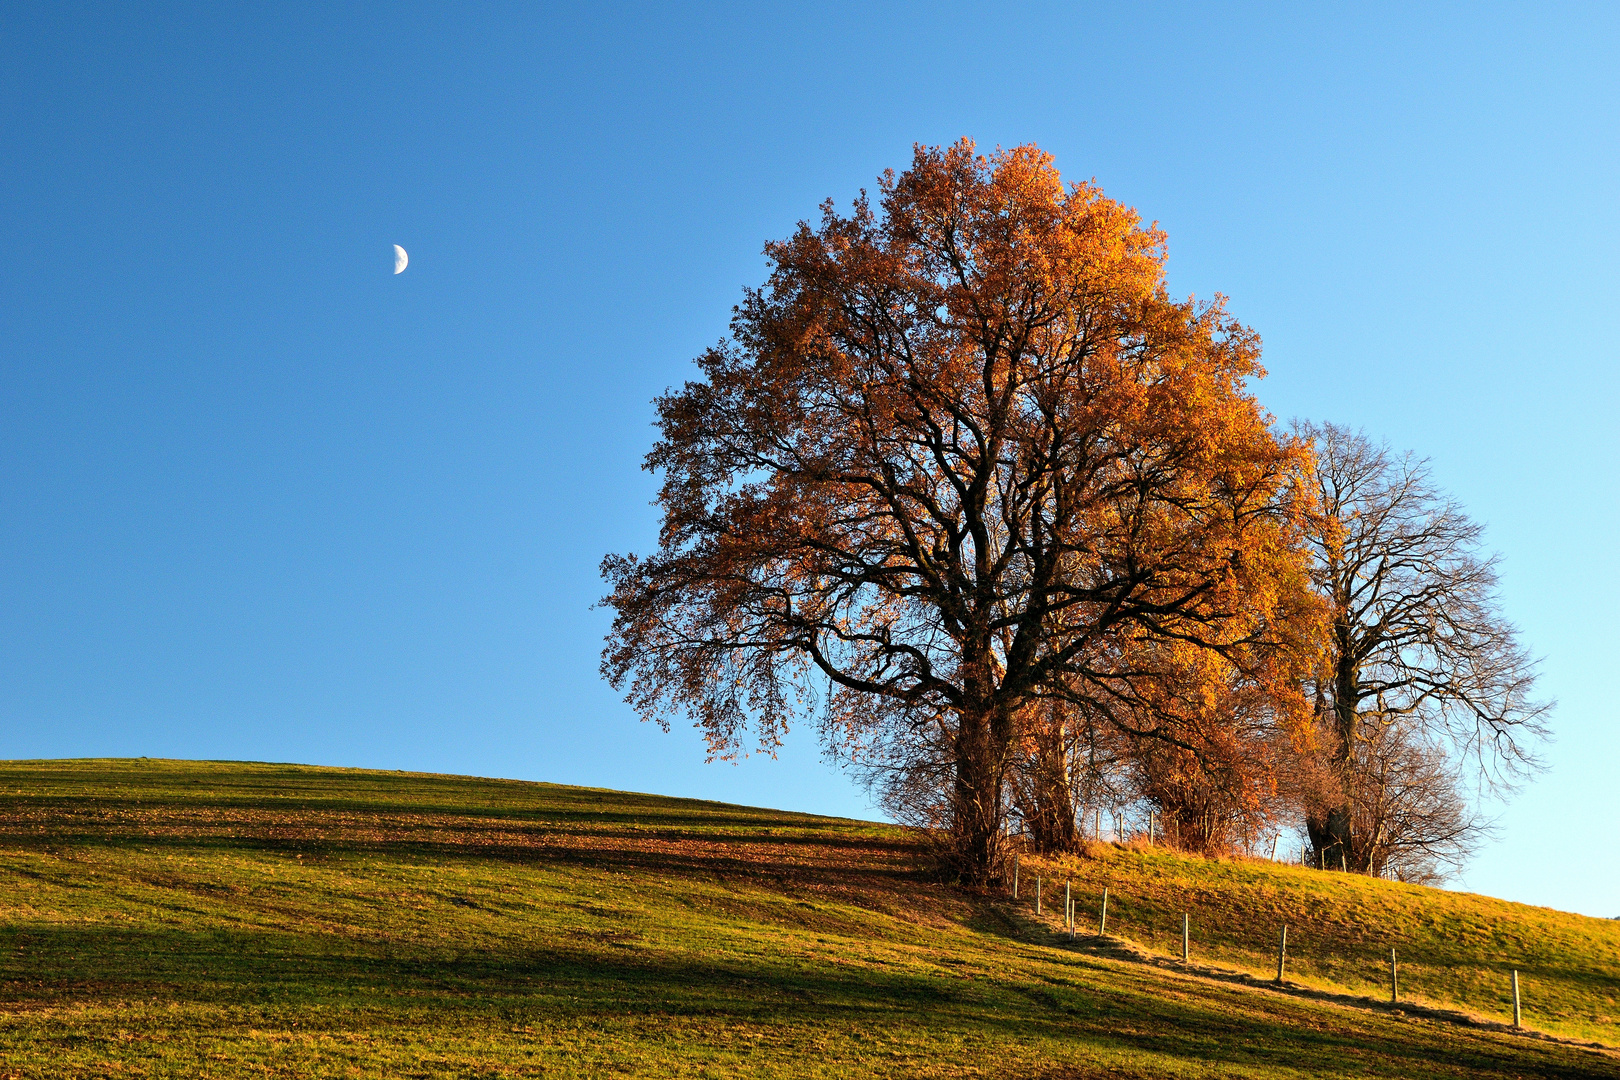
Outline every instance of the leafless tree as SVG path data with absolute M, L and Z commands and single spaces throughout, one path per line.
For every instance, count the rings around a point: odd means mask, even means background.
M 1313 688 L 1324 770 L 1306 804 L 1307 832 L 1321 864 L 1361 871 L 1404 867 L 1413 877 L 1434 876 L 1463 857 L 1479 834 L 1479 820 L 1470 814 L 1457 786 L 1465 770 L 1486 785 L 1502 784 L 1535 767 L 1534 751 L 1551 705 L 1534 698 L 1535 663 L 1498 610 L 1496 558 L 1480 553 L 1481 527 L 1432 484 L 1427 461 L 1393 452 L 1344 427 L 1300 423 L 1295 432 L 1315 445 L 1314 477 L 1321 510 L 1311 532 L 1315 585 L 1329 606 L 1330 628 L 1326 663 Z
M 1459 769 L 1443 745 L 1399 724 L 1387 728 L 1382 738 L 1365 746 L 1353 801 L 1358 810 L 1356 827 L 1369 837 L 1367 863 L 1374 873 L 1420 883 L 1436 883 L 1457 871 L 1489 827 L 1462 795 Z

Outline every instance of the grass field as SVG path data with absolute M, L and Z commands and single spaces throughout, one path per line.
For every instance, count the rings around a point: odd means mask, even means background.
M 891 827 L 748 808 L 539 784 L 292 766 L 144 761 L 0 763 L 0 1077 L 517 1077 L 522 1076 L 893 1077 L 1620 1077 L 1620 1059 L 1586 1049 L 1188 976 L 1067 944 L 1020 903 L 959 892 L 928 880 L 909 837 Z M 1179 943 L 1180 910 L 1193 911 L 1196 949 L 1231 965 L 1263 968 L 1277 917 L 1287 915 L 1302 979 L 1362 991 L 1376 986 L 1375 955 L 1397 928 L 1415 993 L 1486 1012 L 1503 962 L 1522 964 L 1530 1025 L 1613 1044 L 1616 924 L 1405 886 L 1246 863 L 1209 863 L 1111 846 L 1045 870 L 1113 889 L 1111 929 L 1161 951 Z
M 1305 985 L 1388 1000 L 1390 948 L 1397 950 L 1402 998 L 1511 1023 L 1511 971 L 1518 969 L 1526 1024 L 1550 1033 L 1620 1046 L 1620 921 L 1587 917 L 1480 896 L 1252 860 L 1202 860 L 1135 845 L 1096 844 L 1081 858 L 1027 861 L 1025 876 L 1040 874 L 1060 917 L 1063 882 L 1072 881 L 1081 909 L 1080 928 L 1095 933 L 1101 888 L 1110 887 L 1109 931 L 1153 951 L 1180 957 L 1183 911 L 1190 916 L 1194 959 L 1274 977 L 1278 929 L 1285 921 L 1289 927 L 1288 978 Z

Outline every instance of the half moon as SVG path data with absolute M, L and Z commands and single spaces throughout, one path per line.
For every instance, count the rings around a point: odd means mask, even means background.
M 406 268 L 408 264 L 408 256 L 405 250 L 400 245 L 393 245 L 394 255 L 394 274 L 402 273 Z

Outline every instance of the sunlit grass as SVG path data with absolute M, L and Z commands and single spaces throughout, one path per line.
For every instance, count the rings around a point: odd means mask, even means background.
M 92 761 L 0 765 L 0 1076 L 311 1077 L 705 1076 L 710 1077 L 1617 1076 L 1615 1060 L 1587 1051 L 1229 986 L 1058 947 L 999 897 L 966 895 L 929 879 L 908 836 L 886 826 L 714 804 L 545 785 L 420 775 L 224 763 Z M 1156 942 L 1161 913 L 1180 909 L 1174 890 L 1155 895 L 1144 883 L 1195 880 L 1196 866 L 1169 856 L 1111 851 L 1070 868 L 1108 873 L 1120 882 L 1116 929 Z M 1286 906 L 1293 878 L 1262 868 L 1209 863 L 1208 905 L 1268 881 Z M 1234 959 L 1257 955 L 1235 918 L 1224 942 Z M 1583 985 L 1613 988 L 1612 966 L 1567 989 L 1572 1017 Z M 1413 917 L 1451 918 L 1419 903 Z
M 1109 932 L 1171 957 L 1180 956 L 1183 911 L 1191 915 L 1193 958 L 1273 977 L 1279 926 L 1288 924 L 1288 977 L 1300 983 L 1388 1000 L 1390 950 L 1397 952 L 1402 1000 L 1456 1008 L 1487 1018 L 1511 1021 L 1511 971 L 1519 969 L 1525 1024 L 1552 1033 L 1620 1045 L 1620 922 L 1507 902 L 1488 897 L 1251 859 L 1206 860 L 1137 845 L 1091 844 L 1083 858 L 1027 861 L 1026 881 L 1043 874 L 1049 901 L 1071 879 L 1082 911 L 1081 927 L 1095 932 L 1101 888 L 1110 888 Z

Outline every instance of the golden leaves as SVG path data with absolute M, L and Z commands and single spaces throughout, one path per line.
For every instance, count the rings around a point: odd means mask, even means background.
M 838 689 L 823 719 L 850 728 L 907 712 L 1004 715 L 1036 695 L 1106 696 L 1208 725 L 1241 694 L 1272 699 L 1288 718 L 1297 641 L 1313 616 L 1301 542 L 1303 449 L 1276 441 L 1246 382 L 1259 376 L 1260 338 L 1227 314 L 1224 301 L 1173 300 L 1164 282 L 1165 233 L 1088 183 L 1064 185 L 1049 154 L 1029 145 L 978 156 L 968 140 L 943 148 L 917 147 L 910 170 L 883 179 L 876 209 L 862 197 L 848 217 L 825 204 L 820 222 L 767 247 L 771 276 L 738 307 L 730 340 L 700 359 L 704 378 L 658 401 L 662 438 L 647 463 L 664 473 L 662 545 L 651 559 L 605 563 L 617 616 L 603 668 L 647 715 L 689 708 L 717 748 L 733 746 L 750 724 L 773 746 L 814 671 Z

